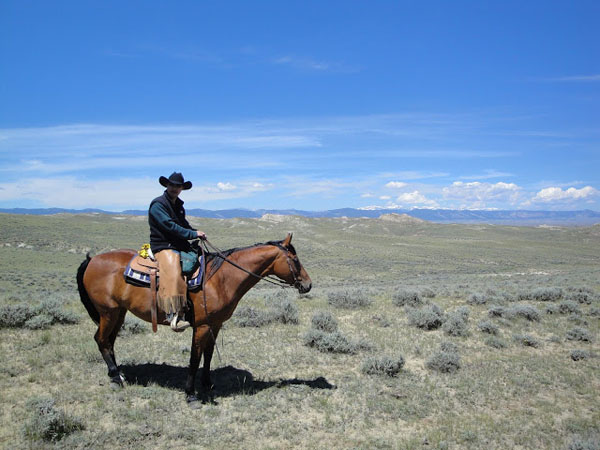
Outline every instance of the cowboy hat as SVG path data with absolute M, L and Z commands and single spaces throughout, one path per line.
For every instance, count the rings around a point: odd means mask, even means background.
M 182 186 L 183 190 L 189 190 L 192 186 L 192 181 L 184 181 L 183 175 L 179 172 L 174 172 L 167 178 L 163 176 L 159 177 L 159 182 L 162 186 L 166 187 L 170 184 L 178 186 Z

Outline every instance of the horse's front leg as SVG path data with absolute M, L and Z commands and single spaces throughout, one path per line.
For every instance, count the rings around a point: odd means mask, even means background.
M 212 326 L 212 333 L 209 329 L 209 334 L 207 342 L 205 346 L 203 355 L 204 357 L 203 368 L 201 380 L 201 384 L 205 390 L 210 390 L 213 386 L 210 375 L 210 367 L 213 354 L 216 342 L 216 339 L 220 329 L 220 326 Z
M 194 402 L 198 400 L 195 394 L 195 380 L 200 361 L 202 355 L 208 339 L 210 339 L 210 329 L 208 325 L 202 325 L 193 329 L 192 344 L 188 374 L 185 391 L 186 393 L 188 402 Z

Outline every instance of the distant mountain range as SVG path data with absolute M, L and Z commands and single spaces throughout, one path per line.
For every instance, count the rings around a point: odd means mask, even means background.
M 307 211 L 291 209 L 285 210 L 272 210 L 264 209 L 254 210 L 238 209 L 216 210 L 192 209 L 187 210 L 187 216 L 222 219 L 237 218 L 259 218 L 266 214 L 287 215 L 293 215 L 311 218 L 378 218 L 382 215 L 389 214 L 406 214 L 412 217 L 436 223 L 482 223 L 508 225 L 524 225 L 528 226 L 545 225 L 571 225 L 582 226 L 600 223 L 600 212 L 590 210 L 568 211 L 538 211 L 516 210 L 498 210 L 494 211 L 478 210 L 414 209 L 410 210 L 392 209 L 371 209 L 367 210 L 347 208 L 322 211 Z M 45 215 L 65 213 L 76 214 L 87 214 L 94 213 L 118 215 L 147 215 L 147 210 L 129 210 L 118 212 L 114 212 L 95 209 L 83 209 L 79 210 L 58 208 L 28 209 L 24 208 L 4 209 L 0 208 L 0 213 L 40 215 Z

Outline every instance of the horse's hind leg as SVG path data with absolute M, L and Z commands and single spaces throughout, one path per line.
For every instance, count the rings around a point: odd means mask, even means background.
M 117 367 L 112 348 L 112 344 L 114 343 L 114 338 L 111 342 L 111 336 L 118 322 L 121 315 L 120 309 L 113 309 L 106 312 L 101 313 L 98 329 L 95 335 L 95 339 L 99 349 L 108 367 L 108 375 L 111 379 L 111 382 L 122 386 L 122 380 Z
M 119 316 L 113 330 L 110 335 L 110 353 L 112 361 L 118 370 L 118 365 L 116 361 L 114 350 L 114 344 L 117 336 L 124 322 L 127 311 L 127 308 L 121 308 L 119 312 Z M 119 375 L 121 382 L 125 382 L 123 375 L 119 370 Z

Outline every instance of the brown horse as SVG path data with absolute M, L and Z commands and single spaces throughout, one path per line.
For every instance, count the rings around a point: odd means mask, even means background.
M 292 235 L 288 234 L 286 239 L 223 252 L 231 263 L 224 262 L 221 256 L 214 257 L 206 266 L 207 279 L 204 290 L 189 292 L 190 305 L 189 318 L 193 328 L 190 363 L 185 390 L 188 402 L 197 400 L 195 393 L 195 377 L 203 354 L 204 360 L 201 382 L 204 388 L 209 390 L 212 385 L 210 378 L 210 365 L 217 335 L 223 323 L 231 317 L 238 303 L 245 293 L 260 281 L 261 277 L 274 275 L 289 285 L 294 286 L 301 294 L 311 290 L 311 279 L 300 262 L 294 248 L 291 244 Z M 78 268 L 77 279 L 80 297 L 90 316 L 99 325 L 95 337 L 99 349 L 108 367 L 108 374 L 114 384 L 122 386 L 124 379 L 120 373 L 114 356 L 114 343 L 128 311 L 147 322 L 151 322 L 151 293 L 149 288 L 139 287 L 126 283 L 123 275 L 125 268 L 136 252 L 128 249 L 112 251 L 87 258 Z M 165 314 L 159 310 L 157 322 L 167 326 Z

